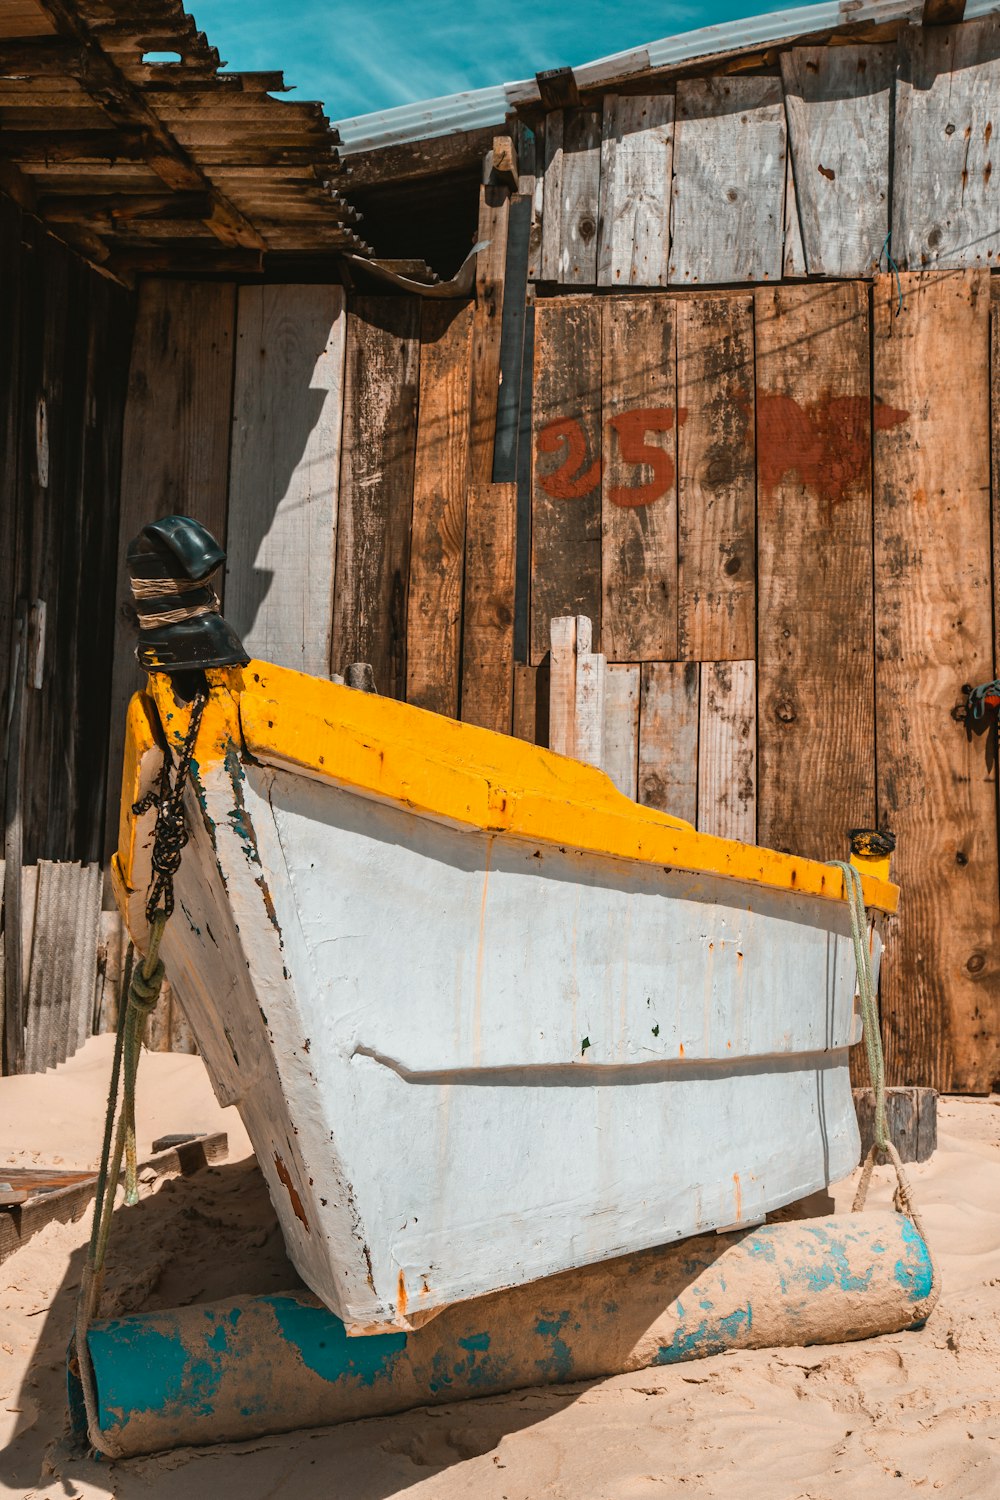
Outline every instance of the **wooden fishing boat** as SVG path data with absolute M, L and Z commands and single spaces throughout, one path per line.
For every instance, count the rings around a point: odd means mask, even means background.
M 700 834 L 684 822 L 630 802 L 598 770 L 517 740 L 261 662 L 207 672 L 211 690 L 195 742 L 186 809 L 190 834 L 161 951 L 222 1102 L 240 1107 L 299 1274 L 353 1333 L 412 1328 L 446 1304 L 716 1227 L 745 1223 L 850 1173 L 860 1156 L 847 1053 L 860 1034 L 849 916 L 841 871 L 814 862 Z M 120 902 L 140 951 L 149 937 L 144 914 L 154 813 L 131 810 L 158 780 L 165 746 L 181 747 L 191 712 L 168 676 L 155 672 L 129 709 L 121 837 L 114 870 Z M 893 911 L 899 893 L 886 879 L 864 876 L 869 909 Z

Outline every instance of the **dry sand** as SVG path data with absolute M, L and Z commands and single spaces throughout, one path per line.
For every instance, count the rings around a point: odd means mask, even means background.
M 444 1500 L 473 1494 L 479 1500 L 625 1500 L 674 1495 L 749 1500 L 880 1500 L 917 1490 L 963 1500 L 1000 1494 L 1000 1099 L 941 1101 L 939 1152 L 912 1173 L 945 1282 L 944 1294 L 925 1329 L 859 1344 L 732 1354 L 587 1384 L 528 1392 L 211 1450 L 190 1450 L 108 1466 L 73 1453 L 65 1439 L 63 1362 L 88 1223 L 50 1226 L 0 1267 L 0 1423 L 3 1433 L 0 1493 L 57 1500 L 114 1496 L 124 1500 L 388 1500 Z M 146 1183 L 140 1206 L 117 1215 L 106 1311 L 168 1305 L 296 1285 L 239 1120 L 216 1105 L 199 1058 L 147 1054 L 140 1069 L 140 1147 L 162 1133 L 222 1129 L 230 1131 L 231 1161 L 197 1176 Z M 88 1166 L 97 1153 L 110 1055 L 108 1038 L 99 1038 L 56 1073 L 0 1082 L 0 1163 L 43 1161 Z M 892 1196 L 885 1168 L 874 1200 L 886 1204 Z M 849 1208 L 852 1185 L 836 1189 L 838 1209 Z

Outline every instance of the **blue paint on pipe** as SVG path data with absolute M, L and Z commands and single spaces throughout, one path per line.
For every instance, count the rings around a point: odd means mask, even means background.
M 927 1246 L 911 1221 L 905 1218 L 900 1230 L 908 1252 L 907 1260 L 897 1260 L 894 1271 L 897 1282 L 908 1294 L 913 1302 L 918 1302 L 928 1298 L 933 1284 L 933 1270 Z
M 568 1380 L 572 1378 L 573 1358 L 569 1347 L 560 1335 L 570 1316 L 569 1310 L 564 1310 L 557 1317 L 541 1318 L 536 1322 L 535 1331 L 541 1337 L 550 1340 L 550 1352 L 536 1361 L 538 1368 L 546 1375 L 558 1380 Z
M 653 1361 L 658 1365 L 667 1365 L 722 1352 L 731 1347 L 742 1330 L 750 1330 L 753 1321 L 752 1306 L 749 1304 L 717 1319 L 702 1318 L 694 1327 L 684 1324 L 676 1330 L 669 1344 L 660 1346 Z

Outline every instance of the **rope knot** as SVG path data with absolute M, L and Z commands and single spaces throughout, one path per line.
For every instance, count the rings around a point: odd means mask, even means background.
M 129 1003 L 146 1016 L 152 1012 L 159 998 L 165 974 L 165 968 L 162 960 L 157 959 L 150 975 L 146 977 L 143 965 L 136 965 L 133 970 L 129 991 Z

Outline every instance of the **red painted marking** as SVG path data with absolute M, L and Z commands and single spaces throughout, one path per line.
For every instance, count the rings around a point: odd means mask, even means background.
M 552 498 L 565 500 L 581 498 L 592 492 L 601 482 L 601 462 L 599 458 L 585 467 L 588 457 L 587 442 L 581 422 L 576 417 L 555 418 L 539 429 L 536 441 L 538 455 L 557 452 L 563 447 L 561 462 L 550 473 L 537 475 L 540 486 Z
M 617 414 L 610 419 L 609 427 L 617 436 L 621 459 L 628 464 L 647 466 L 652 472 L 649 479 L 637 485 L 612 487 L 609 492 L 610 503 L 623 508 L 639 508 L 654 503 L 672 488 L 675 476 L 675 467 L 672 455 L 659 446 L 645 442 L 647 433 L 666 433 L 683 424 L 687 416 L 687 409 L 680 409 L 676 414 L 672 407 L 639 408 Z
M 870 463 L 870 420 L 877 430 L 886 430 L 906 422 L 909 412 L 856 396 L 827 396 L 805 406 L 788 396 L 758 390 L 756 404 L 759 477 L 764 489 L 774 491 L 789 473 L 797 473 L 802 484 L 830 506 L 844 500 L 852 487 L 867 479 Z

